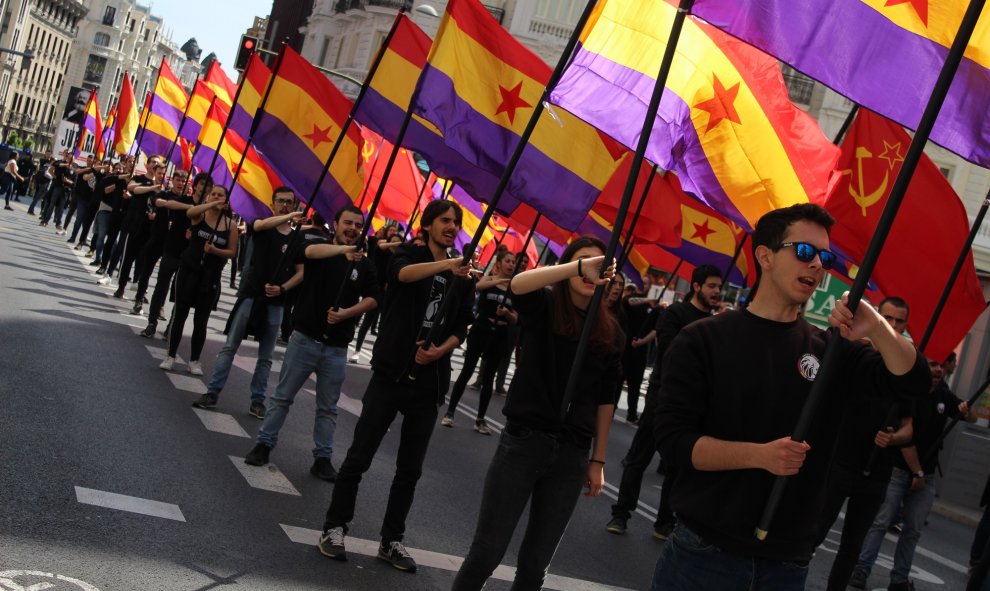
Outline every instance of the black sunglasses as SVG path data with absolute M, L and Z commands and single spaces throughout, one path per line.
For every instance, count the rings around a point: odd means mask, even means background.
M 833 268 L 837 261 L 837 255 L 831 251 L 826 249 L 817 249 L 813 244 L 802 242 L 786 242 L 779 245 L 776 250 L 793 246 L 795 249 L 796 258 L 800 261 L 806 263 L 812 262 L 817 254 L 823 269 L 829 269 Z

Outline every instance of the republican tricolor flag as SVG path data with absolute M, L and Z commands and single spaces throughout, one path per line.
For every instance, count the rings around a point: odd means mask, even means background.
M 97 96 L 97 92 L 94 90 L 91 95 L 86 107 L 83 120 L 80 127 L 79 141 L 76 148 L 74 156 L 78 157 L 84 148 L 88 137 L 94 137 L 94 143 L 92 149 L 92 154 L 101 155 L 103 152 L 103 124 L 100 116 Z

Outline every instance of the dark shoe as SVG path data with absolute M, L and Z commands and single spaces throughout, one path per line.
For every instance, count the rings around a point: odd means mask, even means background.
M 627 519 L 619 516 L 611 518 L 606 527 L 607 531 L 612 534 L 621 535 L 625 534 L 627 530 Z
M 106 267 L 105 267 L 101 265 L 97 270 L 96 273 L 98 275 L 105 275 L 106 271 Z
M 466 387 L 473 390 L 479 390 L 481 386 L 481 381 L 479 380 L 474 381 L 476 382 L 471 383 Z
M 900 535 L 903 530 L 903 523 L 893 523 L 888 528 L 888 532 L 896 535 Z
M 863 570 L 855 569 L 852 573 L 847 584 L 850 587 L 858 589 L 866 589 L 868 576 Z
M 402 543 L 397 541 L 387 543 L 383 541 L 378 550 L 378 558 L 390 563 L 395 568 L 403 571 L 412 573 L 416 572 L 417 565 Z
M 635 415 L 628 415 L 626 421 L 627 419 L 627 423 L 634 425 L 638 425 L 639 419 L 639 417 Z
M 218 398 L 217 395 L 208 392 L 192 403 L 192 407 L 203 409 L 214 409 L 217 405 Z
M 500 386 L 496 388 L 495 393 L 502 396 L 506 396 L 507 395 L 507 391 L 504 387 Z
M 157 324 L 151 321 L 146 328 L 139 335 L 146 338 L 153 338 L 155 334 L 157 328 Z
M 131 311 L 132 316 L 133 315 L 140 315 L 142 311 L 142 305 L 139 301 L 138 303 L 135 303 Z
M 99 261 L 95 261 L 95 260 L 90 263 L 89 262 L 89 266 L 94 267 L 99 267 L 101 266 L 101 262 Z
M 262 443 L 257 443 L 251 451 L 247 455 L 244 460 L 246 464 L 256 466 L 263 466 L 269 464 L 269 456 L 272 449 L 269 445 Z
M 125 287 L 121 286 L 113 293 L 112 297 L 116 299 L 123 299 Z
M 653 525 L 653 537 L 663 542 L 666 542 L 670 535 L 674 530 L 674 523 L 662 523 L 659 525 Z
M 336 527 L 324 532 L 319 539 L 318 546 L 319 550 L 323 555 L 338 561 L 346 561 L 346 555 L 344 543 L 345 535 L 344 531 L 342 527 Z
M 331 462 L 330 458 L 319 457 L 315 459 L 310 471 L 311 474 L 327 482 L 335 482 L 337 476 L 337 472 Z
M 13 208 L 7 205 L 5 205 L 4 207 L 4 211 L 5 210 L 13 211 Z
M 264 419 L 266 414 L 266 410 L 264 404 L 257 402 L 252 402 L 249 408 L 249 414 L 254 417 L 260 419 Z
M 487 424 L 485 420 L 481 420 L 475 422 L 474 430 L 480 434 L 489 436 L 491 435 L 491 431 Z
M 911 581 L 907 581 L 903 582 L 896 583 L 890 582 L 888 586 L 888 591 L 915 591 L 915 587 Z

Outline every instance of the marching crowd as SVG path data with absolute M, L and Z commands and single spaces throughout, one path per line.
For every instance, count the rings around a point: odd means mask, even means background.
M 854 310 L 837 301 L 828 332 L 813 327 L 801 317 L 805 304 L 837 257 L 828 249 L 832 217 L 816 205 L 797 205 L 763 215 L 751 236 L 760 277 L 744 309 L 721 312 L 722 271 L 705 264 L 694 269 L 686 298 L 667 307 L 641 293 L 605 260 L 605 244 L 589 235 L 573 239 L 554 265 L 530 269 L 525 254 L 499 249 L 486 270 L 461 258 L 453 248 L 463 220 L 460 206 L 446 199 L 429 202 L 410 241 L 401 226 L 389 223 L 363 245 L 366 217 L 356 206 L 343 207 L 328 221 L 317 214 L 305 219 L 297 196 L 285 186 L 274 191 L 271 217 L 244 223 L 231 213 L 228 191 L 205 175 L 172 172 L 155 156 L 138 173 L 133 160 L 75 163 L 68 152 L 60 159 L 8 159 L 0 183 L 6 202 L 30 194 L 29 212 L 87 254 L 103 285 L 117 285 L 113 297 L 123 299 L 134 282 L 133 314 L 147 313 L 146 338 L 156 338 L 160 322 L 169 347 L 161 369 L 175 372 L 182 351 L 189 374 L 202 375 L 206 327 L 220 296 L 222 272 L 229 260 L 240 279 L 223 346 L 211 364 L 206 393 L 192 404 L 205 410 L 216 407 L 241 343 L 252 335 L 259 343 L 247 412 L 262 421 L 245 463 L 267 465 L 294 398 L 313 373 L 316 377 L 312 475 L 335 484 L 318 547 L 323 555 L 343 561 L 360 485 L 389 429 L 402 414 L 395 472 L 381 526 L 379 557 L 405 572 L 418 568 L 402 540 L 435 426 L 452 427 L 459 402 L 480 363 L 480 398 L 473 430 L 490 436 L 486 415 L 493 394 L 504 393 L 505 426 L 487 474 L 472 543 L 452 586 L 456 590 L 480 589 L 503 559 L 525 507 L 530 506 L 512 589 L 539 589 L 582 492 L 595 497 L 602 491 L 608 433 L 624 386 L 627 392 L 627 422 L 639 426 L 621 465 L 619 494 L 606 527 L 613 534 L 626 534 L 645 471 L 659 451 L 665 476 L 653 536 L 665 542 L 653 575 L 652 590 L 802 589 L 816 550 L 846 504 L 840 548 L 831 568 L 827 589 L 866 588 L 883 536 L 896 523 L 901 529 L 888 589 L 907 590 L 914 551 L 933 503 L 941 432 L 949 418 L 976 419 L 946 385 L 955 361 L 927 359 L 904 336 L 911 303 L 895 297 Z M 337 406 L 353 340 L 356 354 L 377 325 L 369 381 L 358 420 L 338 468 L 334 467 Z M 831 343 L 838 365 L 806 442 L 789 438 Z M 572 396 L 564 396 L 593 294 L 599 285 L 607 289 Z M 790 477 L 767 540 L 752 534 L 776 475 Z M 986 517 L 973 544 L 972 563 L 985 572 L 990 523 Z M 274 391 L 268 388 L 276 344 L 288 336 Z M 450 354 L 465 346 L 462 372 L 453 380 Z M 646 368 L 652 361 L 642 412 L 639 401 Z M 505 392 L 506 370 L 514 357 L 516 370 Z M 182 343 L 189 314 L 193 316 L 188 348 Z

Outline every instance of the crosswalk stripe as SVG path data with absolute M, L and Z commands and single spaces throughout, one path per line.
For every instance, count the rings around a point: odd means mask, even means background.
M 251 487 L 263 490 L 295 496 L 302 496 L 288 479 L 278 469 L 273 462 L 261 467 L 245 464 L 243 457 L 228 456 L 234 465 Z
M 169 372 L 165 372 L 173 386 L 177 389 L 196 394 L 205 394 L 207 391 L 206 387 L 201 380 L 195 377 Z
M 207 430 L 214 432 L 245 438 L 251 438 L 236 420 L 233 416 L 224 413 L 196 408 L 192 408 Z
M 163 518 L 182 522 L 186 521 L 179 507 L 173 504 L 87 488 L 74 486 L 78 502 L 85 504 L 145 515 Z
M 548 574 L 543 588 L 561 591 L 631 591 L 624 588 L 556 575 Z M 406 547 L 419 566 L 435 568 L 455 572 L 459 569 L 464 559 L 460 557 L 431 551 Z M 291 542 L 313 546 L 317 545 L 321 531 L 283 524 L 279 524 Z M 348 536 L 345 541 L 347 552 L 367 556 L 377 556 L 379 544 L 373 541 Z M 515 568 L 505 565 L 499 565 L 492 574 L 493 579 L 511 582 L 515 576 Z

